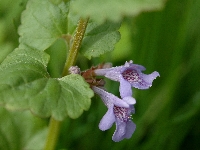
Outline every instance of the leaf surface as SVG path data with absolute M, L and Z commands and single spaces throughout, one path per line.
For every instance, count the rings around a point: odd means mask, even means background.
M 81 50 L 80 50 L 83 55 L 88 58 L 91 59 L 91 57 L 98 57 L 101 55 L 111 51 L 114 50 L 114 47 L 116 43 L 120 40 L 120 34 L 118 30 L 120 27 L 120 23 L 117 23 L 109 22 L 108 21 L 102 24 L 98 24 L 94 22 L 90 22 L 88 25 L 81 47 Z
M 74 14 L 71 11 L 71 2 L 60 2 L 59 4 L 55 4 L 48 0 L 42 0 L 44 1 L 36 0 L 30 0 L 27 5 L 26 10 L 23 12 L 21 17 L 22 23 L 18 31 L 20 36 L 19 41 L 20 43 L 19 48 L 29 48 L 41 50 L 45 50 L 54 44 L 54 42 L 59 38 L 65 38 L 69 48 L 73 40 L 73 37 L 76 31 L 76 27 L 79 19 L 81 15 Z M 90 59 L 92 57 L 97 57 L 114 49 L 114 45 L 119 41 L 120 37 L 118 30 L 120 27 L 120 23 L 115 23 L 108 21 L 103 23 L 95 22 L 94 20 L 90 20 L 88 24 L 84 38 L 82 42 L 80 52 L 86 57 Z
M 18 31 L 20 36 L 19 43 L 20 41 L 20 48 L 29 47 L 34 48 L 40 50 L 44 50 L 46 49 L 55 42 L 58 38 L 62 37 L 62 35 L 67 33 L 68 24 L 68 20 L 67 16 L 69 11 L 69 3 L 65 3 L 63 2 L 57 5 L 53 4 L 51 1 L 47 0 L 39 1 L 41 0 L 31 0 L 27 3 L 26 10 L 22 13 L 21 20 L 21 26 L 20 26 Z
M 103 22 L 106 20 L 111 20 L 117 22 L 121 20 L 124 16 L 135 16 L 142 12 L 142 11 L 146 11 L 157 10 L 163 8 L 164 0 L 108 0 L 100 0 L 102 1 L 96 0 L 75 0 L 77 1 L 73 1 L 72 5 L 71 10 L 74 14 L 78 14 L 83 17 L 89 17 L 92 19 L 93 19 L 98 22 Z
M 89 86 L 80 75 L 76 75 L 74 74 L 66 76 L 62 78 L 50 78 L 50 77 L 46 69 L 46 66 L 49 58 L 47 54 L 43 52 L 38 50 L 26 49 L 17 49 L 8 56 L 0 66 L 0 79 L 1 77 L 0 85 L 0 103 L 9 109 L 19 110 L 24 109 L 29 109 L 35 114 L 41 117 L 48 117 L 53 116 L 57 120 L 63 120 L 67 116 L 72 118 L 76 118 L 80 116 L 84 110 L 89 109 L 91 101 L 90 100 L 93 95 L 93 91 L 89 87 Z
M 34 116 L 29 112 L 28 111 L 20 112 L 15 112 L 9 111 L 4 108 L 0 107 L 0 123 L 1 121 L 0 128 L 0 149 L 5 150 L 22 149 L 26 148 L 25 147 L 36 133 L 47 129 L 46 121 Z M 44 146 L 45 140 L 47 133 L 48 132 L 43 132 L 43 139 L 40 138 L 40 141 L 36 144 L 39 149 L 42 149 Z M 38 146 L 39 144 L 40 146 L 39 148 Z

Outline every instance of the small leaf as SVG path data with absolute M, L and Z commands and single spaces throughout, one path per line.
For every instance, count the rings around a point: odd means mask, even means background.
M 114 45 L 120 40 L 120 34 L 117 30 L 119 29 L 121 24 L 120 23 L 116 23 L 110 22 L 106 22 L 100 25 L 94 22 L 89 22 L 86 31 L 85 36 L 82 43 L 81 48 L 81 50 L 80 50 L 83 55 L 89 59 L 91 59 L 91 57 L 97 57 L 107 52 L 109 52 L 113 50 L 114 49 Z
M 56 5 L 51 2 L 48 0 L 30 0 L 27 4 L 26 9 L 22 14 L 21 19 L 22 25 L 20 26 L 18 31 L 20 36 L 19 43 L 20 41 L 20 48 L 30 47 L 33 48 L 40 50 L 44 50 L 46 49 L 56 41 L 56 39 L 60 38 L 62 35 L 67 33 L 67 25 L 68 21 L 67 16 L 69 9 L 69 3 L 67 3 L 61 2 L 60 4 Z
M 108 20 L 115 21 L 115 22 L 119 21 L 125 16 L 135 16 L 143 11 L 157 10 L 163 8 L 163 3 L 164 5 L 165 0 L 128 0 L 124 1 L 120 0 L 78 0 L 71 2 L 71 11 L 75 14 L 77 14 L 81 16 L 82 17 L 89 17 L 94 20 L 98 22 L 102 22 L 106 20 Z
M 48 61 L 48 55 L 43 52 L 38 50 L 26 49 L 17 49 L 8 56 L 0 66 L 0 98 L 0 104 L 9 109 L 17 110 L 26 109 L 30 109 L 33 113 L 42 117 L 48 117 L 53 116 L 57 120 L 63 120 L 67 116 L 73 118 L 77 118 L 82 114 L 83 110 L 87 110 L 90 106 L 91 101 L 90 100 L 93 95 L 93 91 L 89 87 L 89 86 L 80 75 L 69 75 L 62 78 L 50 78 L 48 73 L 46 69 L 46 65 Z

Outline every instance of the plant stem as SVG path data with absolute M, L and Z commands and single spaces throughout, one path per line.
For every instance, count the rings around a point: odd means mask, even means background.
M 68 71 L 71 66 L 75 64 L 77 55 L 83 38 L 84 36 L 85 31 L 87 26 L 88 19 L 85 20 L 81 19 L 80 18 L 78 25 L 76 29 L 76 33 L 75 33 L 73 42 L 71 47 L 70 48 L 68 55 L 63 72 L 62 76 L 65 76 L 69 74 L 69 72 Z M 44 150 L 54 150 L 56 146 L 57 140 L 58 140 L 61 123 L 61 122 L 56 120 L 52 117 L 51 117 L 49 125 L 49 129 L 47 138 L 46 143 Z
M 78 52 L 79 49 L 81 45 L 82 40 L 84 36 L 85 31 L 87 26 L 88 19 L 85 20 L 81 19 L 80 19 L 77 27 L 75 35 L 74 34 L 74 39 L 71 47 L 69 51 L 67 59 L 65 65 L 64 70 L 62 76 L 66 76 L 69 72 L 68 73 L 69 68 L 75 64 L 76 59 Z
M 49 125 L 49 130 L 48 132 L 46 144 L 44 150 L 54 150 L 56 146 L 57 141 L 59 134 L 59 133 L 61 122 L 56 120 L 52 117 L 51 117 Z

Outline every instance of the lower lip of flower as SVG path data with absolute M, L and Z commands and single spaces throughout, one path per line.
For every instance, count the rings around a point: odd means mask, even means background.
M 126 122 L 130 120 L 131 118 L 130 114 L 128 114 L 128 108 L 114 106 L 113 109 L 115 116 L 123 122 Z
M 142 80 L 136 70 L 132 69 L 129 69 L 125 70 L 122 74 L 123 78 L 129 82 L 131 83 L 136 82 L 141 82 Z

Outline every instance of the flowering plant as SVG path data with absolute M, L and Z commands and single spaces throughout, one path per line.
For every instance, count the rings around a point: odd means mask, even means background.
M 99 127 L 102 130 L 107 130 L 115 123 L 116 129 L 112 139 L 117 142 L 131 137 L 136 127 L 132 120 L 131 115 L 135 113 L 135 107 L 136 101 L 132 94 L 132 86 L 141 89 L 146 89 L 151 86 L 153 81 L 159 74 L 155 72 L 149 75 L 142 74 L 144 67 L 134 64 L 130 61 L 119 67 L 113 67 L 109 64 L 102 64 L 85 71 L 79 68 L 88 68 L 87 63 L 95 63 L 94 59 L 114 50 L 116 43 L 121 39 L 120 28 L 123 21 L 123 17 L 132 17 L 137 15 L 144 10 L 154 10 L 163 7 L 163 0 L 154 0 L 150 3 L 147 1 L 144 2 L 128 0 L 125 2 L 112 0 L 106 1 L 92 0 L 94 1 L 86 0 L 18 0 L 10 2 L 6 0 L 1 0 L 0 5 L 0 92 L 0 149 L 41 149 L 50 150 L 55 149 L 57 144 L 61 147 L 57 142 L 61 133 L 66 135 L 67 131 L 61 132 L 61 123 L 68 119 L 78 119 L 91 105 L 91 100 L 95 93 L 101 97 L 108 110 L 100 122 Z M 106 91 L 104 77 L 120 82 L 120 96 L 118 97 Z M 71 67 L 77 65 L 81 67 Z M 20 109 L 23 113 L 19 112 Z
M 132 135 L 135 130 L 136 126 L 132 121 L 131 118 L 131 114 L 135 113 L 134 105 L 136 101 L 132 96 L 132 91 L 131 86 L 132 86 L 139 89 L 147 89 L 152 86 L 152 83 L 155 78 L 159 76 L 159 73 L 155 71 L 152 73 L 148 75 L 142 74 L 144 73 L 140 72 L 145 70 L 144 66 L 133 64 L 133 61 L 128 62 L 125 62 L 125 65 L 120 66 L 116 67 L 111 67 L 106 64 L 106 65 L 96 67 L 92 68 L 86 71 L 81 75 L 87 79 L 93 78 L 93 80 L 95 76 L 104 76 L 112 80 L 120 82 L 120 88 L 119 88 L 121 99 L 110 93 L 106 92 L 103 88 L 105 82 L 102 84 L 97 84 L 97 86 L 94 86 L 94 82 L 92 83 L 91 84 L 93 91 L 100 96 L 104 104 L 107 106 L 108 110 L 102 119 L 99 125 L 99 128 L 104 131 L 110 128 L 115 121 L 116 125 L 116 130 L 112 138 L 115 142 L 121 141 L 125 138 L 129 139 Z M 102 80 L 100 80 L 101 82 L 102 83 Z

